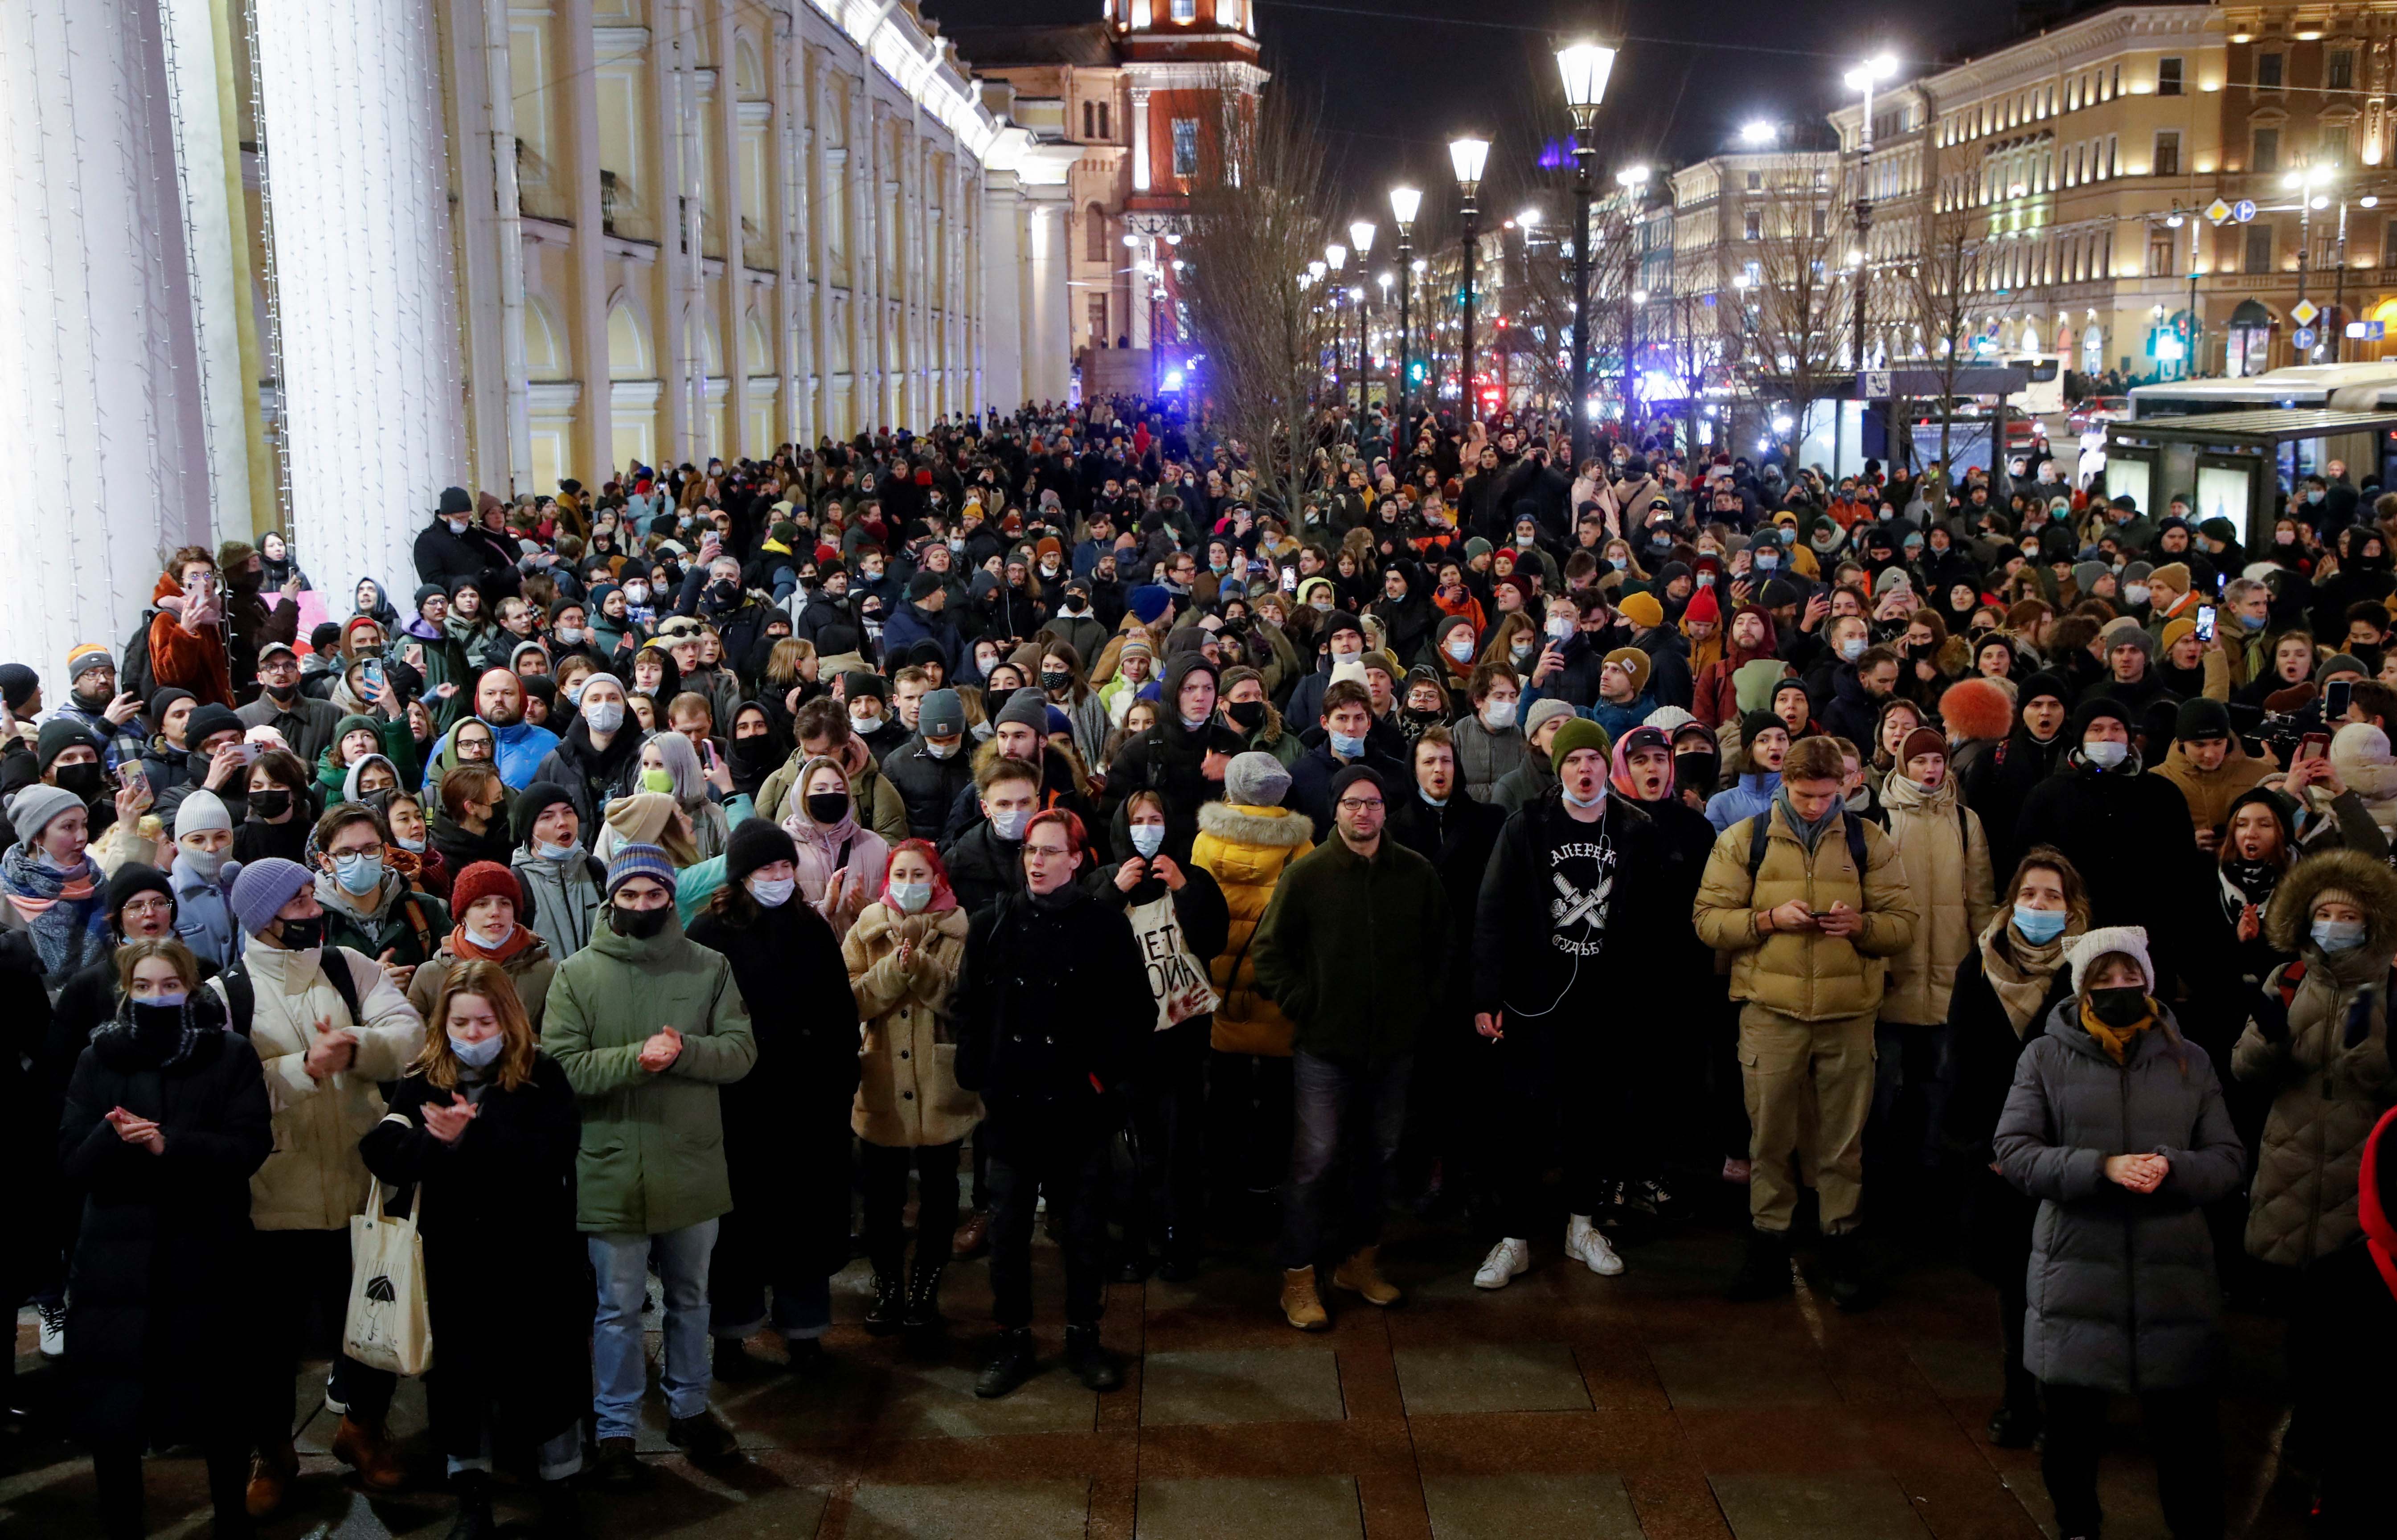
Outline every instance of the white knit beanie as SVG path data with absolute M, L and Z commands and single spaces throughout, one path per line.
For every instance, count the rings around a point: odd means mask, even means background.
M 2134 958 L 2140 969 L 2147 991 L 2151 994 L 2155 987 L 2155 974 L 2149 956 L 2147 933 L 2143 928 L 2121 926 L 2092 929 L 2071 943 L 2066 956 L 2075 994 L 2083 993 L 2084 973 L 2099 959 L 2109 954 L 2120 953 Z

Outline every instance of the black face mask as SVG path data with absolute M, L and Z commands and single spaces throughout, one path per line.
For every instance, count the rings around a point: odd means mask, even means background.
M 54 766 L 52 774 L 55 784 L 70 792 L 88 804 L 102 793 L 105 783 L 103 767 L 96 761 L 71 765 Z
M 326 923 L 324 917 L 320 915 L 303 919 L 284 918 L 278 921 L 280 944 L 288 950 L 302 951 L 317 948 L 323 944 Z
M 179 1046 L 182 1032 L 185 1008 L 182 1004 L 156 1005 L 135 1001 L 132 1007 L 131 1019 L 135 1042 L 146 1057 L 162 1060 Z
M 280 818 L 290 810 L 292 804 L 292 792 L 287 788 L 278 787 L 254 791 L 248 794 L 247 803 L 248 810 L 265 819 Z
M 2089 1010 L 2100 1023 L 2119 1029 L 2131 1027 L 2150 1013 L 2146 992 L 2140 985 L 2092 989 L 2089 993 Z
M 717 608 L 730 608 L 739 596 L 739 589 L 736 583 L 728 580 L 716 582 L 709 589 L 709 597 Z
M 805 806 L 810 818 L 819 824 L 828 826 L 837 824 L 849 813 L 850 798 L 845 793 L 809 794 L 805 798 Z
M 1262 701 L 1231 703 L 1227 704 L 1226 711 L 1231 720 L 1244 731 L 1256 731 L 1266 720 L 1267 703 Z
M 608 912 L 609 925 L 619 935 L 636 940 L 651 939 L 661 933 L 673 912 L 670 905 L 646 910 L 628 909 L 611 903 Z

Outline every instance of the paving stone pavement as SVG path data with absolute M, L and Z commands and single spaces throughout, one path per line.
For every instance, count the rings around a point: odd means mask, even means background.
M 1196 1281 L 1112 1287 L 1105 1338 L 1130 1360 L 1127 1386 L 1105 1398 L 1081 1391 L 1057 1363 L 1062 1288 L 1053 1248 L 1038 1246 L 1043 1372 L 1012 1398 L 984 1403 L 970 1393 L 988 1297 L 980 1264 L 953 1267 L 944 1303 L 954 1323 L 945 1350 L 921 1358 L 861 1330 L 869 1285 L 862 1262 L 837 1279 L 829 1373 L 718 1389 L 716 1406 L 737 1430 L 747 1460 L 730 1471 L 699 1472 L 670 1450 L 654 1393 L 641 1446 L 655 1478 L 643 1493 L 585 1498 L 594 1540 L 717 1536 L 782 1540 L 2032 1540 L 2055 1534 L 2033 1453 L 1991 1449 L 1984 1428 L 2000 1389 L 1994 1293 L 1961 1266 L 1923 1265 L 1897 1271 L 1881 1308 L 1845 1317 L 1807 1287 L 1787 1301 L 1734 1307 L 1714 1292 L 1737 1258 L 1736 1226 L 1712 1221 L 1626 1246 L 1627 1274 L 1605 1280 L 1537 1246 L 1534 1270 L 1494 1295 L 1469 1287 L 1480 1249 L 1460 1234 L 1397 1220 L 1383 1254 L 1410 1302 L 1386 1313 L 1332 1292 L 1333 1329 L 1306 1336 L 1282 1326 L 1274 1305 L 1278 1276 L 1260 1252 L 1216 1255 Z M 267 1540 L 445 1535 L 452 1516 L 425 1433 L 421 1386 L 405 1385 L 394 1416 L 422 1483 L 395 1499 L 368 1499 L 326 1453 L 335 1419 L 320 1410 L 302 1433 L 303 1472 L 289 1509 L 261 1530 Z M 2302 1517 L 2270 1484 L 2283 1411 L 2279 1323 L 2235 1314 L 2225 1411 L 2232 1536 L 2297 1540 Z M 0 1533 L 63 1540 L 96 1535 L 87 1461 L 38 1426 L 0 1476 Z M 2164 1540 L 2135 1414 L 2124 1405 L 2110 1430 L 2103 1477 L 2109 1540 Z M 150 1462 L 151 1532 L 199 1537 L 208 1530 L 200 1462 L 183 1451 Z M 23 1399 L 40 1415 L 58 1395 L 58 1371 L 40 1363 L 28 1311 L 17 1342 Z M 502 1518 L 530 1515 L 521 1489 L 502 1485 Z

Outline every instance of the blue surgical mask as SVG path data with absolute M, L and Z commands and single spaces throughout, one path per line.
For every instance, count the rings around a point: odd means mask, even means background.
M 382 876 L 382 862 L 379 853 L 353 853 L 335 856 L 335 875 L 337 882 L 346 891 L 355 896 L 363 896 L 372 892 L 380 886 Z
M 2069 921 L 2068 911 L 2032 909 L 2018 904 L 2014 906 L 2013 920 L 2015 930 L 2028 941 L 2034 944 L 2044 944 L 2061 935 Z
M 999 838 L 1011 843 L 1021 841 L 1032 816 L 1032 810 L 1024 809 L 998 810 L 991 815 L 991 821 Z
M 563 846 L 554 846 L 536 840 L 532 844 L 532 851 L 537 858 L 557 864 L 568 863 L 583 853 L 583 847 L 579 841 L 574 841 Z
M 462 1064 L 477 1070 L 489 1067 L 505 1048 L 504 1034 L 496 1033 L 478 1041 L 464 1041 L 452 1033 L 447 1036 L 452 1052 Z
M 932 884 L 926 882 L 891 882 L 890 886 L 891 897 L 903 912 L 910 915 L 921 912 L 930 903 L 932 895 Z
M 1355 759 L 1362 757 L 1365 750 L 1365 740 L 1361 737 L 1354 737 L 1335 732 L 1330 732 L 1330 743 L 1334 755 L 1344 759 Z
M 2252 615 L 2242 612 L 2239 616 L 2240 623 L 2243 628 L 2253 631 L 2263 629 L 2269 617 Z
M 183 990 L 170 993 L 162 992 L 142 999 L 138 999 L 136 1003 L 163 1009 L 182 1007 L 188 996 Z
M 1855 662 L 1867 649 L 1868 645 L 1866 638 L 1851 636 L 1840 644 L 1840 652 L 1842 660 L 1852 663 Z
M 1166 831 L 1163 824 L 1132 824 L 1130 832 L 1132 845 L 1143 858 L 1154 857 L 1162 847 Z
M 2317 948 L 2326 954 L 2336 954 L 2355 948 L 2364 943 L 2365 928 L 2364 922 L 2317 919 L 2311 923 L 2310 936 Z

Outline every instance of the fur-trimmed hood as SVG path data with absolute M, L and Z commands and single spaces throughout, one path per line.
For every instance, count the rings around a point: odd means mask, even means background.
M 2272 947 L 2292 954 L 2310 943 L 2310 915 L 2323 892 L 2336 888 L 2351 895 L 2365 915 L 2364 950 L 2384 958 L 2397 953 L 2397 875 L 2385 863 L 2349 849 L 2336 848 L 2305 858 L 2293 866 L 2275 890 L 2266 916 L 2267 934 Z
M 1249 807 L 1212 801 L 1200 804 L 1198 816 L 1198 829 L 1228 843 L 1274 848 L 1292 848 L 1313 840 L 1312 822 L 1282 807 Z

